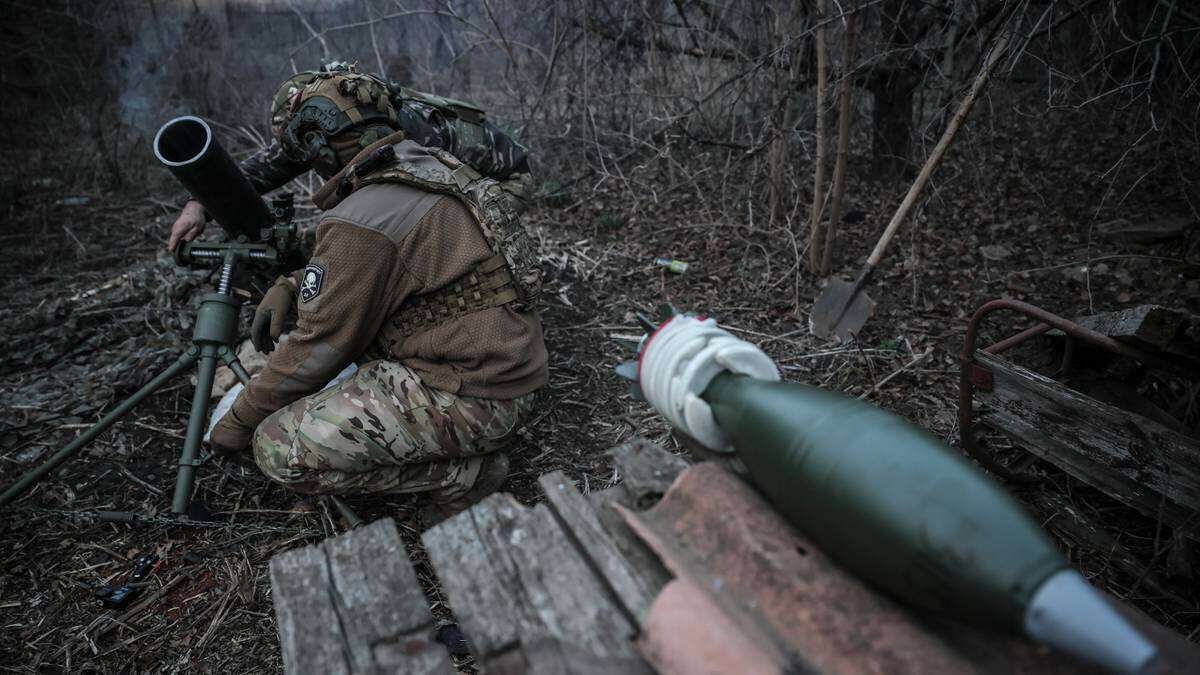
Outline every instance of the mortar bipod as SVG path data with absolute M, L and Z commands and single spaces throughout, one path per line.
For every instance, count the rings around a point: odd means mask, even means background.
M 187 244 L 181 247 L 188 262 L 218 258 L 222 260 L 221 274 L 216 292 L 204 294 L 196 316 L 191 347 L 169 367 L 115 407 L 99 421 L 40 465 L 27 473 L 0 495 L 0 508 L 7 506 L 66 461 L 74 456 L 146 398 L 175 377 L 197 365 L 197 382 L 193 398 L 172 501 L 172 512 L 182 515 L 188 512 L 195 478 L 195 469 L 201 463 L 197 459 L 203 436 L 218 358 L 226 364 L 244 384 L 251 378 L 237 359 L 233 347 L 238 334 L 239 302 L 232 293 L 231 280 L 237 264 L 242 260 L 272 258 L 276 251 L 268 245 L 235 244 Z

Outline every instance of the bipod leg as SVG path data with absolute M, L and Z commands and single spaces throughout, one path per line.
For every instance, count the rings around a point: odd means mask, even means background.
M 224 363 L 228 366 L 238 379 L 244 386 L 249 384 L 251 377 L 235 354 L 231 348 L 222 345 L 219 349 L 218 354 Z
M 200 353 L 197 374 L 197 382 L 190 411 L 184 447 L 179 460 L 179 469 L 172 504 L 172 511 L 176 514 L 187 514 L 193 488 L 199 448 L 202 443 L 218 356 L 218 346 L 213 344 L 203 344 L 200 348 Z
M 178 358 L 176 362 L 118 405 L 98 422 L 87 430 L 45 462 L 26 474 L 0 496 L 0 508 L 9 504 L 68 459 L 76 454 L 144 399 L 177 375 L 188 369 L 196 362 L 199 352 L 193 348 Z

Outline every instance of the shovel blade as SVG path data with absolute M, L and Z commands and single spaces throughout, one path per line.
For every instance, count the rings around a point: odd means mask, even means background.
M 847 342 L 858 332 L 873 313 L 876 303 L 862 289 L 855 295 L 854 290 L 855 284 L 838 279 L 832 279 L 827 285 L 815 302 L 810 317 L 810 332 L 815 335 L 824 339 L 836 338 L 839 342 Z

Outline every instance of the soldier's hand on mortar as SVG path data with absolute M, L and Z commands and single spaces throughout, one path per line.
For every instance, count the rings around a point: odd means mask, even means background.
M 204 232 L 206 225 L 206 216 L 203 206 L 197 201 L 191 200 L 186 203 L 172 227 L 167 249 L 174 251 L 180 242 L 189 242 Z
M 251 340 L 257 350 L 265 354 L 271 353 L 282 332 L 284 321 L 294 302 L 295 292 L 289 279 L 281 276 L 266 293 L 257 308 L 251 328 Z

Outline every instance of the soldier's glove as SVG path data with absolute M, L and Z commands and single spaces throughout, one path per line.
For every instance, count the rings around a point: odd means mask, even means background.
M 281 276 L 265 294 L 262 300 L 258 305 L 251 328 L 251 340 L 257 350 L 265 354 L 271 353 L 282 332 L 284 322 L 295 301 L 296 292 L 292 282 L 289 278 Z
M 246 426 L 237 419 L 231 409 L 217 423 L 212 429 L 209 441 L 209 445 L 212 451 L 222 458 L 240 458 L 247 454 L 253 434 L 253 429 Z

